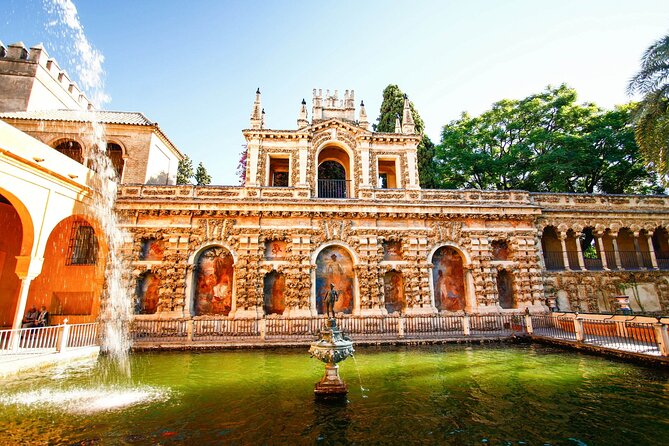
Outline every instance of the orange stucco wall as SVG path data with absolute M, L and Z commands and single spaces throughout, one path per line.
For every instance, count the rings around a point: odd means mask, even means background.
M 41 274 L 31 284 L 27 305 L 29 309 L 33 304 L 38 307 L 45 305 L 51 314 L 50 325 L 61 323 L 66 317 L 70 323 L 92 322 L 98 316 L 104 277 L 104 251 L 99 248 L 97 265 L 66 265 L 68 253 L 68 246 L 72 232 L 74 218 L 68 218 L 57 225 L 49 237 L 44 256 L 44 262 Z

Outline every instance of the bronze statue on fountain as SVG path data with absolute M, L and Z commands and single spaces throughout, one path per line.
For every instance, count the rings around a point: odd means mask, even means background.
M 320 338 L 311 344 L 309 352 L 313 356 L 325 363 L 325 375 L 315 386 L 314 392 L 317 397 L 338 397 L 345 396 L 348 390 L 347 386 L 340 377 L 338 372 L 339 366 L 336 364 L 353 355 L 354 351 L 352 341 L 341 332 L 336 324 L 334 308 L 334 304 L 338 299 L 338 294 L 334 287 L 334 284 L 330 284 L 330 289 L 325 297 L 327 324 L 320 332 Z

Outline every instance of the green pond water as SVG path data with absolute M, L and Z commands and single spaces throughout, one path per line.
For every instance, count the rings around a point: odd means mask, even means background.
M 456 445 L 669 445 L 669 372 L 536 345 L 441 346 L 357 348 L 356 361 L 348 359 L 340 367 L 342 377 L 349 385 L 348 401 L 336 405 L 314 401 L 313 386 L 322 376 L 324 366 L 301 349 L 209 352 L 141 353 L 131 355 L 131 379 L 114 372 L 105 358 L 18 378 L 5 379 L 0 394 L 0 444 L 164 444 L 427 444 Z

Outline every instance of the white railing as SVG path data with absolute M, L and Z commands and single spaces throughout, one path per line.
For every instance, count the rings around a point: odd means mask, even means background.
M 546 338 L 557 339 L 571 343 L 589 345 L 608 350 L 613 350 L 655 356 L 669 356 L 669 339 L 667 318 L 654 318 L 639 316 L 563 313 L 554 313 L 547 315 L 531 315 L 531 322 L 532 332 L 534 336 Z
M 62 352 L 70 348 L 86 347 L 99 345 L 98 334 L 98 323 L 75 324 L 71 325 L 66 323 L 55 326 L 24 328 L 15 330 L 9 329 L 0 331 L 0 354 L 28 354 L 39 353 Z

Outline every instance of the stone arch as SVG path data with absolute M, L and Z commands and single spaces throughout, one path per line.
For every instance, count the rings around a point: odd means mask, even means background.
M 88 216 L 76 214 L 65 218 L 53 227 L 45 245 L 43 271 L 32 281 L 27 301 L 27 306 L 46 306 L 50 314 L 50 324 L 58 324 L 67 318 L 70 323 L 93 322 L 99 314 L 102 291 L 104 287 L 107 250 L 104 233 L 99 223 Z
M 285 295 L 285 275 L 281 272 L 273 270 L 264 275 L 263 282 L 263 308 L 266 315 L 275 314 L 283 314 L 286 308 Z
M 652 233 L 652 242 L 655 254 L 659 268 L 664 269 L 669 269 L 669 233 L 664 226 L 658 226 Z
M 639 260 L 637 257 L 637 252 L 635 244 L 635 239 L 633 231 L 629 226 L 619 228 L 617 236 L 618 254 L 619 254 L 622 268 L 629 270 L 640 269 Z
M 358 312 L 360 307 L 358 293 L 357 278 L 355 272 L 355 266 L 358 262 L 357 256 L 345 243 L 331 242 L 320 246 L 312 255 L 312 286 L 311 301 L 312 313 L 319 314 L 325 314 L 325 297 L 330 288 L 330 284 L 334 284 L 339 297 L 334 307 L 337 313 L 348 313 Z
M 25 244 L 24 227 L 31 222 L 25 222 L 19 211 L 7 197 L 0 195 L 0 228 L 4 234 L 12 234 L 12 237 L 0 237 L 0 327 L 11 327 L 14 319 L 15 313 L 22 310 L 17 308 L 21 284 L 21 280 L 16 273 L 17 267 L 17 257 L 21 255 Z M 25 217 L 29 218 L 27 211 L 23 208 Z M 27 248 L 29 256 L 32 245 Z M 17 201 L 21 206 L 23 204 Z
M 429 259 L 433 267 L 431 277 L 432 299 L 434 307 L 439 311 L 464 311 L 468 306 L 467 283 L 465 266 L 469 264 L 466 254 L 462 250 L 451 244 L 442 244 L 431 252 Z
M 210 244 L 203 247 L 194 253 L 188 261 L 193 265 L 191 279 L 190 277 L 192 303 L 190 312 L 195 315 L 216 314 L 228 316 L 235 309 L 235 293 L 234 266 L 237 260 L 232 251 L 222 244 Z
M 20 219 L 21 229 L 21 241 L 18 255 L 23 256 L 30 256 L 34 246 L 34 226 L 32 217 L 26 206 L 13 194 L 4 188 L 0 188 L 0 204 L 4 203 L 12 207 Z
M 560 240 L 558 236 L 558 229 L 552 225 L 548 225 L 543 228 L 541 238 L 541 245 L 545 266 L 547 270 L 560 270 L 565 269 L 564 259 Z
M 389 314 L 396 313 L 403 313 L 406 308 L 406 302 L 404 290 L 404 277 L 402 272 L 396 269 L 391 269 L 385 273 L 383 278 L 384 288 L 384 305 L 386 310 Z

